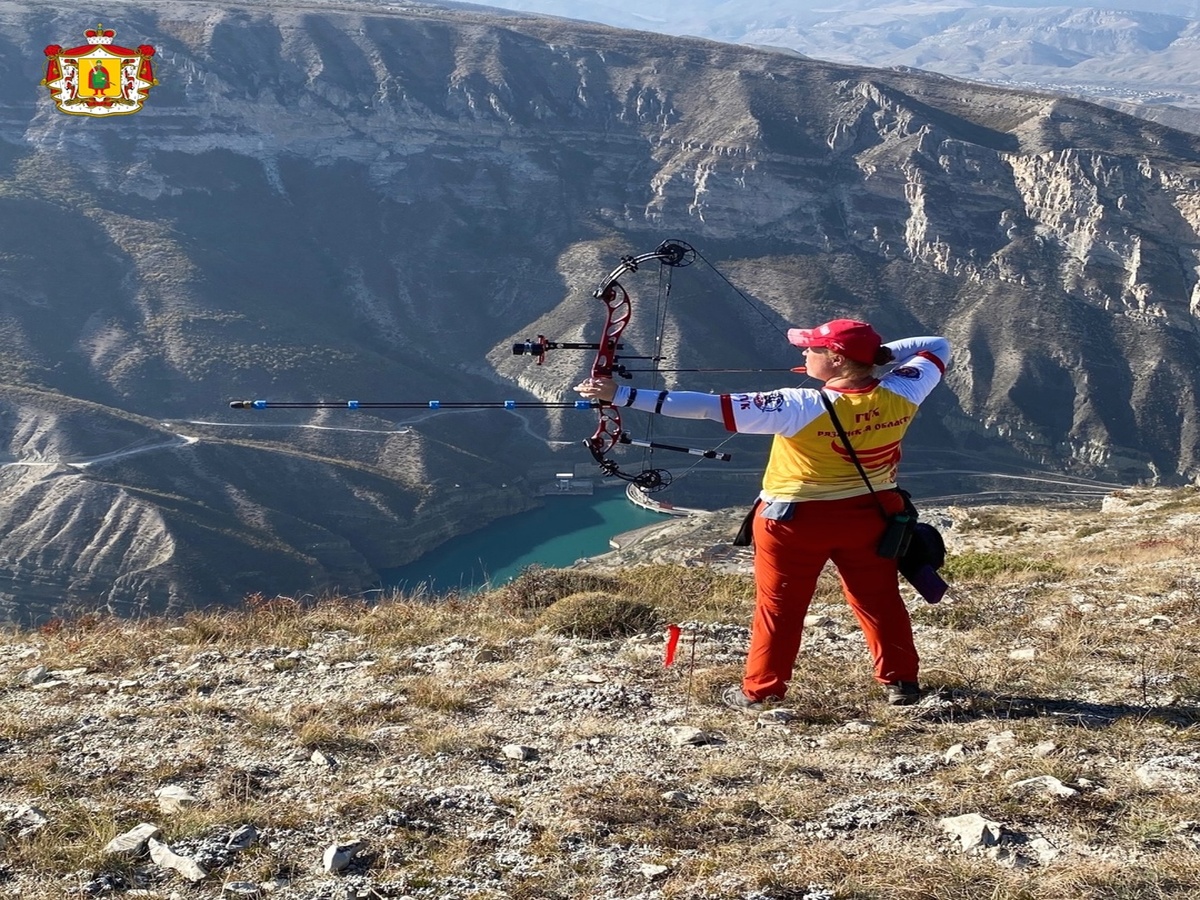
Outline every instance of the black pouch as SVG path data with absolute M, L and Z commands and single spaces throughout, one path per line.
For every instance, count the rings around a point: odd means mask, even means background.
M 914 525 L 912 538 L 906 551 L 898 562 L 901 573 L 907 578 L 921 568 L 927 566 L 936 571 L 945 564 L 946 552 L 944 539 L 936 527 L 928 523 L 918 522 Z
M 910 546 L 915 519 L 906 512 L 892 515 L 888 520 L 886 528 L 877 546 L 877 556 L 888 559 L 899 559 L 903 557 Z
M 732 541 L 732 546 L 745 547 L 753 546 L 753 525 L 754 519 L 762 499 L 756 499 L 749 511 L 744 518 L 735 536 Z
M 938 571 L 944 564 L 946 555 L 944 539 L 938 530 L 928 523 L 918 522 L 915 526 L 908 550 L 897 562 L 900 573 L 928 603 L 934 604 L 940 602 L 949 587 Z

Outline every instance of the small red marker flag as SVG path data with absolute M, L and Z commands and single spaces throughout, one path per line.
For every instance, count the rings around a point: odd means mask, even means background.
M 678 625 L 670 624 L 667 629 L 668 631 L 664 657 L 664 666 L 667 667 L 671 666 L 674 660 L 681 633 L 681 629 Z

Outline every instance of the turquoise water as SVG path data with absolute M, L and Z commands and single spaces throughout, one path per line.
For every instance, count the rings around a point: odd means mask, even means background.
M 594 556 L 610 551 L 609 539 L 622 532 L 666 521 L 666 516 L 641 509 L 626 499 L 624 490 L 599 490 L 595 495 L 547 496 L 543 507 L 498 520 L 475 532 L 453 539 L 410 565 L 382 572 L 382 587 L 414 590 L 424 584 L 431 592 L 474 591 L 486 586 L 503 584 L 532 564 L 553 568 L 567 567 L 582 557 Z

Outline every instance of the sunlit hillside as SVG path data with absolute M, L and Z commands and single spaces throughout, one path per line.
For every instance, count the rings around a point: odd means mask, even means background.
M 0 635 L 0 897 L 285 898 L 743 898 L 749 900 L 880 898 L 1192 898 L 1200 881 L 1200 655 L 1197 490 L 1121 492 L 1091 505 L 951 508 L 924 511 L 946 526 L 952 596 L 935 607 L 912 601 L 926 696 L 913 708 L 886 707 L 870 678 L 862 641 L 830 575 L 823 576 L 787 703 L 756 718 L 721 707 L 718 691 L 739 676 L 752 595 L 745 557 L 726 543 L 733 510 L 672 543 L 643 541 L 643 565 L 616 554 L 585 568 L 527 572 L 503 589 L 470 597 L 398 596 L 372 607 L 334 598 L 306 605 L 288 598 L 251 597 L 245 608 L 135 621 L 90 616 Z M 663 665 L 665 625 L 684 629 L 675 664 Z

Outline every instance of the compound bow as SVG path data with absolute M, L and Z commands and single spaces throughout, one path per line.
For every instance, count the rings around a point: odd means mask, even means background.
M 543 336 L 513 345 L 514 355 L 533 354 L 542 365 L 547 351 L 554 349 L 596 349 L 591 369 L 591 378 L 632 377 L 631 371 L 619 362 L 620 339 L 632 316 L 632 304 L 628 292 L 619 280 L 628 273 L 635 273 L 643 263 L 655 261 L 666 267 L 679 268 L 692 264 L 698 255 L 691 246 L 681 241 L 667 240 L 652 252 L 622 257 L 619 265 L 603 279 L 592 295 L 606 305 L 606 316 L 600 341 L 592 343 L 569 343 L 549 341 Z M 729 461 L 732 455 L 714 450 L 702 450 L 632 438 L 623 428 L 619 409 L 611 404 L 599 402 L 595 405 L 598 415 L 598 424 L 593 434 L 583 442 L 605 475 L 630 482 L 646 493 L 659 491 L 671 485 L 672 475 L 667 469 L 648 467 L 637 473 L 623 472 L 616 461 L 607 456 L 619 444 L 687 453 L 705 458 Z M 661 356 L 633 356 L 625 359 L 647 359 L 657 364 Z

